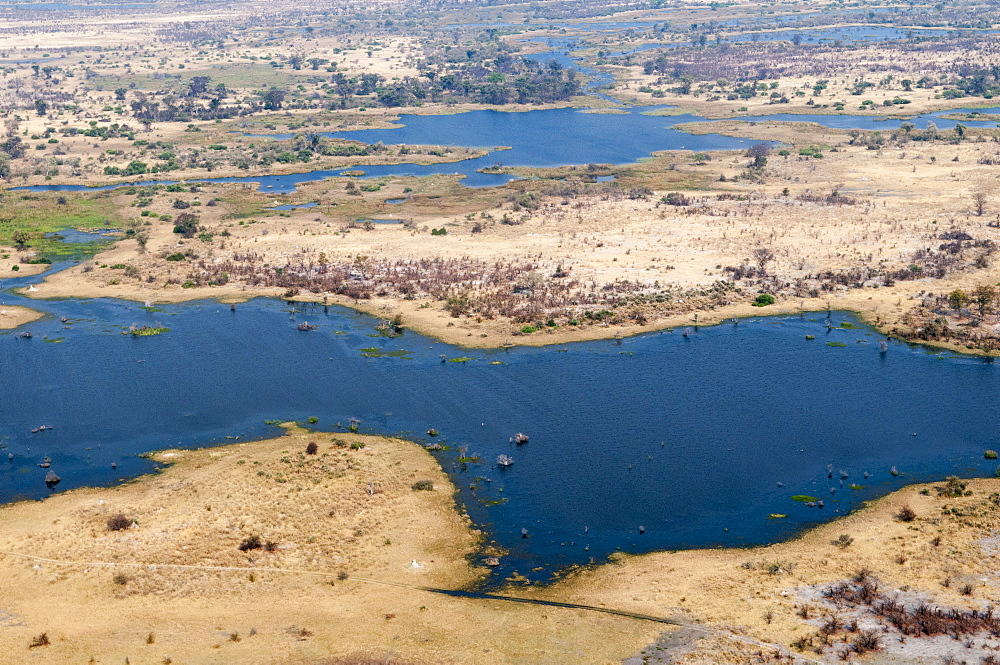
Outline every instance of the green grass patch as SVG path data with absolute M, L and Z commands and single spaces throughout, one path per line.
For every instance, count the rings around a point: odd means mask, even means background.
M 466 357 L 462 356 L 464 357 L 460 357 L 452 358 L 448 359 L 448 362 L 455 363 L 466 363 L 474 359 L 470 357 Z
M 847 345 L 846 343 L 840 342 L 826 342 L 827 346 L 839 348 L 846 347 Z
M 818 498 L 812 496 L 806 495 L 794 495 L 790 498 L 795 501 L 805 503 L 810 502 L 814 502 L 818 501 Z
M 0 245 L 15 246 L 15 235 L 23 239 L 26 234 L 25 251 L 33 251 L 50 259 L 93 253 L 106 242 L 98 241 L 83 243 L 64 243 L 58 238 L 44 238 L 45 234 L 54 233 L 69 228 L 86 230 L 121 226 L 121 219 L 110 198 L 99 193 L 88 195 L 48 192 L 8 193 L 0 210 Z M 57 202 L 61 199 L 67 201 L 63 205 Z

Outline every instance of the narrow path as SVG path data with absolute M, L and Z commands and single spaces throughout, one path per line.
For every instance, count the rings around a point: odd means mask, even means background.
M 403 588 L 460 598 L 509 602 L 597 612 L 691 629 L 707 634 L 717 635 L 753 646 L 779 651 L 794 662 L 801 661 L 823 665 L 823 661 L 791 651 L 781 645 L 766 642 L 720 629 L 711 628 L 678 620 L 611 608 L 581 604 L 459 590 L 454 590 L 358 577 L 347 577 L 342 580 Z M 219 566 L 176 564 L 156 564 L 121 562 L 97 562 L 69 561 L 42 557 L 7 551 L 0 551 L 1 556 L 62 566 L 84 567 L 129 568 L 228 571 L 247 573 L 260 573 L 264 572 L 319 577 L 340 577 L 342 573 L 270 567 Z

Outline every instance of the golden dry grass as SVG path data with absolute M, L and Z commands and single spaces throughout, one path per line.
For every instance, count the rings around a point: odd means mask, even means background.
M 330 435 L 294 430 L 282 438 L 197 451 L 169 450 L 155 457 L 174 464 L 160 473 L 110 489 L 83 489 L 57 494 L 45 501 L 14 504 L 0 508 L 0 550 L 83 564 L 67 565 L 0 555 L 4 592 L 0 601 L 0 652 L 3 663 L 58 662 L 99 662 L 163 663 L 165 657 L 179 663 L 314 663 L 323 658 L 368 654 L 418 663 L 515 663 L 612 662 L 627 656 L 656 634 L 655 625 L 617 617 L 446 597 L 362 580 L 457 588 L 473 583 L 481 575 L 465 558 L 474 548 L 478 534 L 455 509 L 451 484 L 432 457 L 415 444 L 381 437 L 342 435 L 348 448 L 332 443 Z M 278 547 L 240 552 L 238 545 L 253 534 Z M 126 530 L 109 531 L 106 520 L 120 512 L 136 523 Z M 411 485 L 420 478 L 433 480 L 434 491 L 413 491 Z M 44 632 L 52 644 L 29 650 L 30 640 Z M 303 454 L 310 441 L 320 443 L 317 456 Z M 363 450 L 348 447 L 362 441 Z

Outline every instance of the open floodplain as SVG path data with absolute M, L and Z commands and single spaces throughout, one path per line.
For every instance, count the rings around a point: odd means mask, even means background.
M 480 663 L 996 663 L 1000 652 L 999 448 L 1000 218 L 997 214 L 1000 19 L 991 5 L 854 2 L 606 4 L 584 0 L 538 3 L 173 3 L 134 4 L 22 3 L 0 7 L 0 523 L 0 663 L 299 663 L 313 665 Z

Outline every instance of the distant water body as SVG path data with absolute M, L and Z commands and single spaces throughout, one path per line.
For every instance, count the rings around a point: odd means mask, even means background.
M 445 115 L 401 115 L 399 128 L 322 133 L 330 137 L 373 143 L 479 147 L 491 149 L 485 156 L 452 163 L 427 165 L 405 164 L 360 166 L 283 175 L 197 179 L 192 182 L 225 183 L 258 183 L 262 191 L 278 194 L 293 192 L 299 183 L 313 182 L 359 170 L 365 171 L 365 178 L 389 176 L 423 176 L 439 174 L 460 174 L 466 186 L 481 187 L 501 185 L 515 178 L 509 174 L 478 172 L 492 166 L 552 167 L 593 163 L 628 164 L 661 150 L 707 151 L 712 150 L 740 150 L 760 141 L 716 134 L 692 135 L 674 127 L 682 123 L 708 121 L 696 115 L 656 116 L 645 113 L 663 107 L 626 108 L 614 113 L 589 113 L 570 108 L 509 112 L 487 110 Z M 899 128 L 903 120 L 843 114 L 843 115 L 777 114 L 739 117 L 746 121 L 796 121 L 817 123 L 828 127 L 890 130 Z M 132 185 L 171 184 L 171 180 L 149 180 L 141 182 L 90 188 L 82 185 L 46 185 L 11 188 L 32 191 L 73 191 L 100 190 Z M 905 121 L 924 129 L 930 121 L 942 129 L 954 127 L 959 121 L 945 119 L 940 116 L 972 109 L 956 109 L 919 115 Z M 961 120 L 963 125 L 995 127 L 996 122 Z M 999 108 L 977 109 L 981 113 L 1000 113 Z M 292 135 L 274 135 L 273 140 L 287 140 Z

